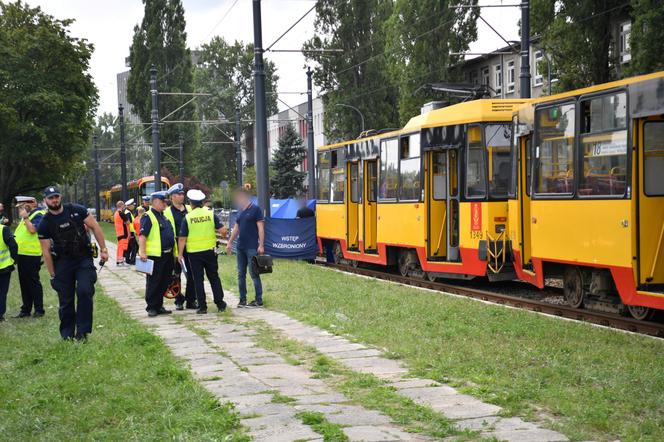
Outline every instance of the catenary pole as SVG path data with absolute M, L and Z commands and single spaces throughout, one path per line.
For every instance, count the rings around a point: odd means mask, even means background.
M 261 4 L 261 0 L 253 0 L 254 50 L 255 59 L 254 64 L 255 96 L 255 138 L 256 160 L 256 172 L 258 201 L 259 205 L 264 211 L 266 219 L 270 215 L 269 177 L 268 162 L 267 127 L 265 77 L 263 58 L 262 35 Z
M 237 186 L 242 186 L 243 174 L 242 154 L 241 149 L 241 117 L 240 108 L 236 106 L 235 113 L 235 143 L 236 165 L 236 174 Z
M 161 152 L 160 145 L 159 122 L 158 101 L 157 78 L 157 70 L 154 64 L 150 67 L 150 83 L 152 108 L 151 112 L 152 134 L 153 159 L 154 165 L 155 191 L 161 191 Z
M 312 77 L 313 73 L 309 66 L 307 69 L 307 98 L 308 102 L 307 111 L 307 161 L 308 183 L 308 189 L 309 199 L 314 199 L 316 194 L 315 187 L 315 156 L 314 141 L 313 118 L 313 104 Z
M 93 143 L 93 147 L 95 167 L 95 175 L 94 179 L 95 185 L 95 208 L 96 220 L 100 222 L 100 171 L 99 154 L 98 149 L 97 136 L 93 135 L 92 141 Z
M 124 109 L 121 103 L 118 108 L 119 112 L 118 116 L 120 125 L 120 151 L 121 173 L 122 198 L 123 202 L 128 200 L 127 177 L 127 162 L 126 151 L 125 132 Z
M 521 19 L 521 58 L 520 81 L 520 98 L 531 98 L 531 90 L 530 57 L 530 37 L 529 8 L 530 0 L 522 0 L 521 7 L 522 16 Z

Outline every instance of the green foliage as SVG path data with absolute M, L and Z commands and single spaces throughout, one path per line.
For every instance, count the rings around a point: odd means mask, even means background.
M 664 70 L 664 25 L 664 6 L 660 0 L 631 0 L 632 12 L 632 22 L 630 42 L 631 50 L 631 60 L 627 68 L 627 72 L 631 75 L 636 75 L 649 73 Z
M 88 71 L 93 47 L 85 40 L 72 37 L 69 32 L 70 20 L 59 20 L 19 1 L 14 3 L 0 3 L 0 139 L 0 202 L 7 204 L 14 195 L 39 189 L 50 183 L 67 181 L 80 171 L 80 165 L 88 151 L 92 123 L 97 101 L 97 90 Z
M 143 122 L 151 122 L 150 68 L 153 63 L 157 69 L 157 88 L 159 92 L 192 92 L 193 79 L 191 54 L 186 45 L 186 39 L 184 11 L 181 0 L 144 0 L 144 16 L 140 26 L 135 25 L 133 40 L 130 49 L 130 60 L 131 70 L 128 82 L 128 99 Z M 177 146 L 180 135 L 185 139 L 186 147 L 196 143 L 197 133 L 196 126 L 191 124 L 165 124 L 160 127 L 160 139 L 162 146 L 169 147 Z M 162 96 L 158 98 L 159 118 L 163 119 L 188 101 L 190 96 Z M 193 120 L 195 113 L 194 105 L 186 105 L 179 111 L 169 116 L 167 120 Z M 185 164 L 188 171 L 192 158 L 191 149 L 185 149 Z M 149 141 L 150 133 L 148 129 L 144 135 Z
M 541 46 L 551 59 L 559 78 L 553 90 L 565 91 L 610 81 L 618 77 L 616 43 L 613 36 L 617 20 L 627 16 L 629 6 L 622 0 L 533 0 L 531 4 L 532 18 L 532 33 L 541 35 Z
M 204 124 L 201 128 L 201 145 L 195 149 L 194 172 L 201 181 L 211 186 L 216 186 L 223 180 L 228 181 L 232 186 L 236 186 L 236 157 L 234 144 L 236 108 L 239 108 L 242 122 L 240 129 L 244 130 L 252 125 L 246 121 L 254 118 L 253 66 L 254 45 L 235 41 L 232 45 L 220 37 L 214 37 L 211 41 L 200 48 L 199 61 L 194 70 L 194 85 L 196 92 L 213 94 L 197 101 L 196 107 L 199 119 L 209 121 L 228 120 L 230 124 Z M 277 97 L 274 93 L 277 89 L 277 81 L 276 68 L 273 62 L 266 60 L 265 65 L 268 115 L 277 112 Z
M 342 49 L 342 53 L 305 53 L 309 60 L 315 61 L 314 80 L 324 94 L 325 116 L 325 131 L 331 141 L 356 138 L 361 130 L 360 119 L 356 112 L 348 108 L 335 106 L 339 103 L 355 106 L 364 114 L 367 129 L 378 129 L 398 126 L 397 93 L 396 85 L 388 73 L 384 55 L 385 43 L 384 24 L 390 16 L 392 9 L 391 2 L 376 0 L 319 0 L 316 7 L 317 16 L 315 22 L 316 35 L 304 44 L 304 49 Z M 362 63 L 369 58 L 370 62 Z
M 345 434 L 341 426 L 340 425 L 329 422 L 322 413 L 318 412 L 303 411 L 297 414 L 297 415 L 305 425 L 311 426 L 314 431 L 322 435 L 324 442 L 339 442 L 348 441 L 349 439 Z
M 301 138 L 291 124 L 288 124 L 285 131 L 278 141 L 279 148 L 274 152 L 271 166 L 274 170 L 270 180 L 270 187 L 275 198 L 285 198 L 294 197 L 304 191 L 304 180 L 306 176 L 306 172 L 298 170 L 306 156 L 306 149 Z
M 462 60 L 461 56 L 449 54 L 453 52 L 462 52 L 468 50 L 468 45 L 477 38 L 476 20 L 479 13 L 479 8 L 449 8 L 455 4 L 477 4 L 477 0 L 464 1 L 452 0 L 395 0 L 394 9 L 386 25 L 387 44 L 385 50 L 388 55 L 388 66 L 391 77 L 396 81 L 398 88 L 398 102 L 401 125 L 405 124 L 412 117 L 419 114 L 421 105 L 430 100 L 428 94 L 414 94 L 423 84 L 444 81 L 458 81 L 459 73 L 454 71 L 453 67 Z

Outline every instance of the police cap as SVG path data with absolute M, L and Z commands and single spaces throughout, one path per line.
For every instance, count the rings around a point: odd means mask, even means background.
M 61 194 L 59 190 L 56 186 L 49 186 L 44 189 L 44 198 L 48 198 L 52 196 L 61 196 Z
M 132 198 L 128 200 L 125 203 L 126 206 L 134 205 L 135 204 L 135 200 Z
M 168 193 L 165 191 L 157 191 L 159 192 L 154 192 L 150 195 L 150 199 L 152 200 L 156 199 L 165 200 L 168 198 Z
M 33 197 L 29 196 L 16 196 L 15 198 L 17 203 L 23 203 L 36 201 L 37 200 Z
M 187 196 L 191 202 L 199 203 L 205 200 L 206 196 L 203 192 L 197 189 L 192 189 L 187 192 Z
M 174 194 L 177 193 L 184 193 L 184 185 L 181 183 L 176 183 L 167 190 L 169 196 Z

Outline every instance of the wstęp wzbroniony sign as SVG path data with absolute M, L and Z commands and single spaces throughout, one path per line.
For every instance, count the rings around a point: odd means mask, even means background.
M 316 256 L 318 249 L 316 238 L 316 229 L 315 218 L 296 219 L 288 219 L 270 218 L 266 221 L 265 228 L 266 232 L 265 245 L 265 252 L 273 257 L 277 257 L 295 259 L 312 259 Z

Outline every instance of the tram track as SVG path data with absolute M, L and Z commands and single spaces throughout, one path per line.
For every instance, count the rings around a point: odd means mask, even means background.
M 642 321 L 612 313 L 574 308 L 567 305 L 555 304 L 549 302 L 482 289 L 453 284 L 448 282 L 433 281 L 392 273 L 347 265 L 316 261 L 319 265 L 354 274 L 421 288 L 444 292 L 488 302 L 564 318 L 575 321 L 584 322 L 655 337 L 664 338 L 664 323 Z

